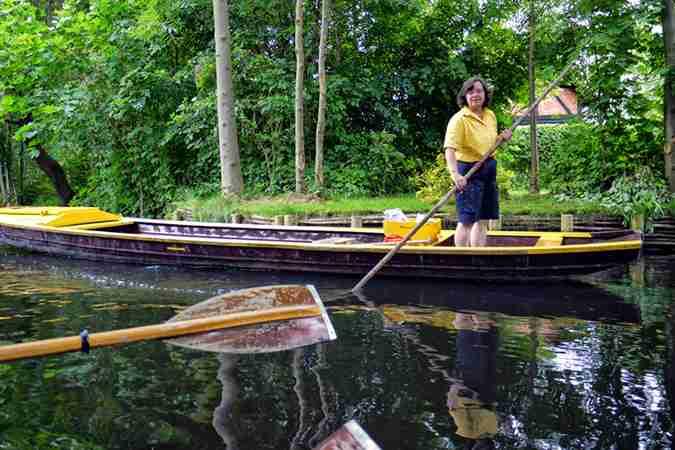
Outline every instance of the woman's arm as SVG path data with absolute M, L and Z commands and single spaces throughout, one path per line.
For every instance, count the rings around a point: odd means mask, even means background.
M 445 147 L 445 157 L 448 170 L 453 180 L 458 191 L 462 191 L 465 187 L 467 183 L 466 178 L 458 173 L 458 166 L 454 147 Z

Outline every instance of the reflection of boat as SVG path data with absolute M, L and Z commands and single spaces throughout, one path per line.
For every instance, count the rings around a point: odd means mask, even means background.
M 404 283 L 397 280 L 386 281 L 388 294 L 384 296 L 377 292 L 385 282 L 376 280 L 365 288 L 365 300 L 377 305 L 409 305 L 427 307 L 441 307 L 446 310 L 496 312 L 512 316 L 537 317 L 571 317 L 584 320 L 608 322 L 640 323 L 639 307 L 604 289 L 589 283 L 578 281 L 569 281 L 549 283 L 539 282 L 503 284 L 497 285 L 447 282 L 441 283 Z
M 18 280 L 34 280 L 38 273 L 41 281 L 38 285 L 62 285 L 62 278 L 76 280 L 69 288 L 80 290 L 90 289 L 90 283 L 98 287 L 107 287 L 161 291 L 161 304 L 180 304 L 218 295 L 234 289 L 276 284 L 314 284 L 327 307 L 342 305 L 364 305 L 364 300 L 373 305 L 395 304 L 400 305 L 434 306 L 457 311 L 471 310 L 503 313 L 511 316 L 574 317 L 587 320 L 634 323 L 640 322 L 639 307 L 610 292 L 599 284 L 578 280 L 565 280 L 548 282 L 531 280 L 527 283 L 500 283 L 496 285 L 446 280 L 382 279 L 376 277 L 363 288 L 363 301 L 349 293 L 354 284 L 354 277 L 338 276 L 327 277 L 315 274 L 236 271 L 192 271 L 176 267 L 162 266 L 147 267 L 140 270 L 136 265 L 90 263 L 69 259 L 56 259 L 40 255 L 25 255 L 15 254 L 3 257 L 0 267 L 0 284 Z
M 359 229 L 218 224 L 122 218 L 93 208 L 0 208 L 0 242 L 29 250 L 96 260 L 142 264 L 164 264 L 188 267 L 253 269 L 356 274 L 366 274 L 391 248 L 392 244 L 383 243 L 384 235 L 381 229 Z M 628 231 L 593 233 L 493 232 L 488 237 L 488 248 L 459 248 L 454 246 L 453 231 L 441 231 L 437 240 L 426 245 L 405 245 L 381 271 L 382 275 L 409 277 L 504 279 L 539 277 L 547 278 L 592 273 L 632 261 L 638 256 L 641 246 L 641 234 Z

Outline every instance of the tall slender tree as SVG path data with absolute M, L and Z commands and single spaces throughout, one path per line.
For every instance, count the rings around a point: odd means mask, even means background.
M 673 140 L 675 136 L 675 93 L 673 87 L 675 80 L 675 16 L 673 10 L 673 0 L 664 0 L 663 14 L 662 16 L 663 32 L 666 60 L 666 74 L 664 86 L 664 122 L 665 144 L 664 148 L 665 166 L 665 174 L 669 183 L 670 191 L 675 193 L 675 156 L 673 153 Z
M 234 91 L 232 77 L 231 48 L 231 36 L 229 28 L 229 13 L 228 0 L 213 0 L 215 44 L 216 48 L 217 102 L 219 147 L 221 170 L 221 189 L 224 195 L 239 195 L 243 190 L 243 179 L 241 170 L 240 155 L 236 124 L 234 113 Z
M 296 0 L 295 31 L 296 74 L 295 99 L 295 188 L 296 193 L 303 193 L 305 190 L 305 184 L 304 180 L 305 170 L 304 125 L 304 72 L 305 68 L 304 59 L 304 0 Z
M 535 56 L 535 33 L 536 29 L 535 20 L 535 0 L 530 0 L 528 19 L 529 41 L 528 64 L 529 98 L 529 104 L 534 103 L 536 97 Z M 539 193 L 539 151 L 537 137 L 537 112 L 538 108 L 534 108 L 530 115 L 530 134 L 531 154 L 530 193 Z
M 322 4 L 319 55 L 318 67 L 319 77 L 319 98 L 318 113 L 316 131 L 315 154 L 315 184 L 320 191 L 324 185 L 324 169 L 323 165 L 324 159 L 324 145 L 326 121 L 327 95 L 326 61 L 327 49 L 328 22 L 330 11 L 330 0 L 323 0 Z

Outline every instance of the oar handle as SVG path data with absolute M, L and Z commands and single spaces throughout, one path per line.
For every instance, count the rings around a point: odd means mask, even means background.
M 88 336 L 89 347 L 103 347 L 140 341 L 167 338 L 200 333 L 227 328 L 301 318 L 320 316 L 323 312 L 317 304 L 275 307 L 264 311 L 246 311 L 213 317 L 193 319 L 97 333 Z M 78 336 L 65 337 L 10 345 L 0 347 L 0 362 L 4 362 L 27 358 L 82 350 L 82 338 Z
M 383 257 L 353 288 L 352 293 L 360 290 L 411 238 L 435 214 L 447 203 L 457 188 L 453 187 L 450 191 L 446 193 L 432 209 L 404 236 L 402 240 Z M 554 88 L 573 66 L 576 61 L 576 57 L 564 68 L 556 79 L 550 83 L 544 92 L 512 125 L 509 129 L 512 133 L 515 129 L 550 92 Z M 469 170 L 465 176 L 467 180 L 480 168 L 487 159 L 491 157 L 498 147 L 504 142 L 500 135 L 486 154 Z

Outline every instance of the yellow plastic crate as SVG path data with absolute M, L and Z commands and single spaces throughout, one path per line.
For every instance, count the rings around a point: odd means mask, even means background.
M 404 222 L 385 220 L 383 225 L 385 238 L 386 237 L 390 238 L 395 237 L 403 238 L 408 232 L 414 228 L 416 224 L 416 220 L 408 220 Z M 420 241 L 429 240 L 433 242 L 438 240 L 439 234 L 441 230 L 441 219 L 431 219 L 426 223 L 412 236 L 411 240 L 415 240 Z

